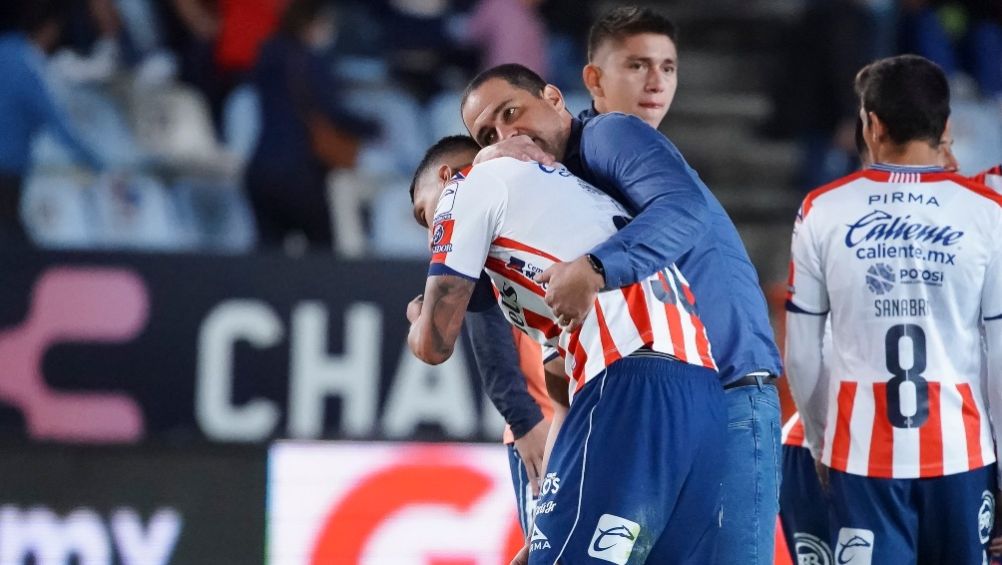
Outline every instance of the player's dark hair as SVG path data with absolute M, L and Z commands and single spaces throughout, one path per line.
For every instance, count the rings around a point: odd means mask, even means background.
M 512 86 L 529 92 L 538 98 L 542 98 L 542 93 L 547 84 L 545 80 L 532 70 L 520 64 L 510 63 L 496 66 L 486 70 L 477 75 L 467 86 L 462 96 L 461 107 L 465 106 L 466 101 L 469 95 L 487 81 L 494 79 L 502 79 Z
M 437 165 L 445 156 L 464 150 L 471 150 L 475 153 L 480 151 L 480 147 L 473 138 L 467 135 L 454 135 L 445 137 L 441 139 L 429 148 L 415 171 L 409 190 L 411 202 L 414 202 L 416 186 L 419 178 L 429 167 Z
M 592 61 L 599 47 L 609 41 L 620 42 L 628 38 L 639 34 L 648 33 L 667 36 L 677 47 L 677 29 L 674 23 L 663 15 L 649 8 L 634 6 L 623 6 L 614 8 L 607 12 L 592 25 L 589 31 L 588 46 L 588 60 Z
M 950 94 L 948 81 L 942 69 L 932 61 L 916 55 L 903 55 L 879 60 L 865 67 L 856 77 L 856 90 L 864 111 L 875 113 L 887 127 L 889 137 L 894 144 L 901 145 L 914 141 L 924 141 L 933 147 L 938 147 L 950 113 Z

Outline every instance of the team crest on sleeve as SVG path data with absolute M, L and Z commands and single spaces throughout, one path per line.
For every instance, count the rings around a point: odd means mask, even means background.
M 446 255 L 451 252 L 453 247 L 451 241 L 454 229 L 455 219 L 440 220 L 435 222 L 432 231 L 431 250 L 433 262 L 439 262 L 444 261 Z

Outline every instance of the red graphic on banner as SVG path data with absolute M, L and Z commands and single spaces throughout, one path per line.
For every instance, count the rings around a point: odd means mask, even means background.
M 35 439 L 78 442 L 136 442 L 144 432 L 143 414 L 138 404 L 127 395 L 112 393 L 66 393 L 48 387 L 42 372 L 42 363 L 46 352 L 54 345 L 71 342 L 126 342 L 136 337 L 146 324 L 149 310 L 147 292 L 142 280 L 130 271 L 114 269 L 77 269 L 57 268 L 46 271 L 34 286 L 31 306 L 25 321 L 19 326 L 0 332 L 0 401 L 17 407 L 24 415 L 29 435 Z
M 493 488 L 492 478 L 466 465 L 434 462 L 446 459 L 439 448 L 431 447 L 410 452 L 407 460 L 422 463 L 401 463 L 387 467 L 367 477 L 352 489 L 351 493 L 334 508 L 319 531 L 310 562 L 313 565 L 326 565 L 332 563 L 360 563 L 369 540 L 384 521 L 396 513 L 412 505 L 441 505 L 465 513 Z M 504 564 L 522 547 L 524 539 L 517 521 L 513 515 L 506 539 Z M 428 557 L 427 565 L 477 565 L 477 559 L 460 555 L 436 555 Z M 446 480 L 449 488 L 429 488 L 430 485 L 440 484 Z

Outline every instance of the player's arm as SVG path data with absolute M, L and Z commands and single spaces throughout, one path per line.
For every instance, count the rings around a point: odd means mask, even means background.
M 999 436 L 1002 431 L 1002 250 L 996 249 L 994 253 L 994 259 L 989 262 L 983 286 L 981 308 L 983 318 L 987 368 L 988 408 L 992 424 L 997 456 L 1002 455 L 1002 443 Z M 998 477 L 999 486 L 1002 490 L 1002 476 Z M 997 237 L 1002 237 L 1001 230 Z
M 501 414 L 517 440 L 524 437 L 543 421 L 543 414 L 528 390 L 526 379 L 520 368 L 520 357 L 515 345 L 510 324 L 505 319 L 493 295 L 492 284 L 485 273 L 476 284 L 473 297 L 465 317 L 465 327 L 470 337 L 474 356 L 486 395 Z M 541 444 L 538 451 L 542 452 Z
M 599 185 L 609 190 L 628 206 L 635 216 L 629 224 L 585 255 L 569 263 L 557 263 L 536 279 L 548 284 L 546 301 L 570 331 L 577 329 L 592 307 L 597 292 L 603 288 L 619 288 L 643 280 L 681 257 L 709 228 L 709 204 L 694 171 L 690 169 L 674 145 L 654 129 L 635 116 L 614 113 L 597 116 L 587 124 L 582 135 L 581 152 L 583 167 Z
M 792 255 L 786 321 L 785 362 L 788 383 L 804 424 L 806 438 L 815 459 L 819 459 L 822 443 L 827 406 L 827 389 L 822 355 L 824 328 L 829 308 L 829 300 L 820 259 L 815 244 L 809 220 L 798 213 L 798 219 L 794 229 L 791 250 Z
M 408 343 L 415 356 L 427 363 L 434 365 L 442 363 L 451 357 L 462 326 L 463 319 L 476 283 L 466 278 L 452 275 L 437 275 L 428 277 L 424 294 L 413 300 L 408 308 L 408 319 L 412 323 L 408 336 Z
M 462 182 L 454 180 L 447 199 L 440 201 L 431 231 L 434 236 L 432 243 L 432 257 L 424 294 L 417 297 L 408 305 L 407 316 L 412 325 L 408 334 L 408 344 L 416 357 L 430 364 L 440 364 L 452 355 L 473 292 L 484 266 L 491 243 L 500 228 L 507 204 L 507 191 L 504 183 L 486 173 L 481 173 Z
M 709 230 L 709 203 L 695 175 L 675 146 L 656 130 L 635 116 L 614 113 L 596 117 L 588 124 L 582 137 L 581 154 L 585 167 L 601 185 L 615 189 L 636 216 L 628 225 L 591 251 L 600 261 L 605 272 L 605 287 L 619 288 L 645 279 L 682 256 Z

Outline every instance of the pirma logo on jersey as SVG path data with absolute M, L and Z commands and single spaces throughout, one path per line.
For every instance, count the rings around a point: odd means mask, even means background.
M 866 276 L 866 284 L 870 291 L 878 295 L 882 295 L 892 290 L 896 279 L 893 269 L 885 263 L 880 262 L 873 265 L 868 268 Z
M 629 559 L 641 528 L 639 524 L 624 518 L 609 514 L 604 514 L 599 518 L 588 552 L 589 556 L 620 565 L 625 565 Z
M 874 535 L 872 531 L 866 529 L 848 528 L 840 528 L 835 550 L 836 565 L 872 565 L 872 556 L 874 540 Z
M 532 531 L 532 535 L 530 539 L 530 551 L 542 550 L 552 548 L 547 537 L 542 532 L 536 524 L 533 524 Z

